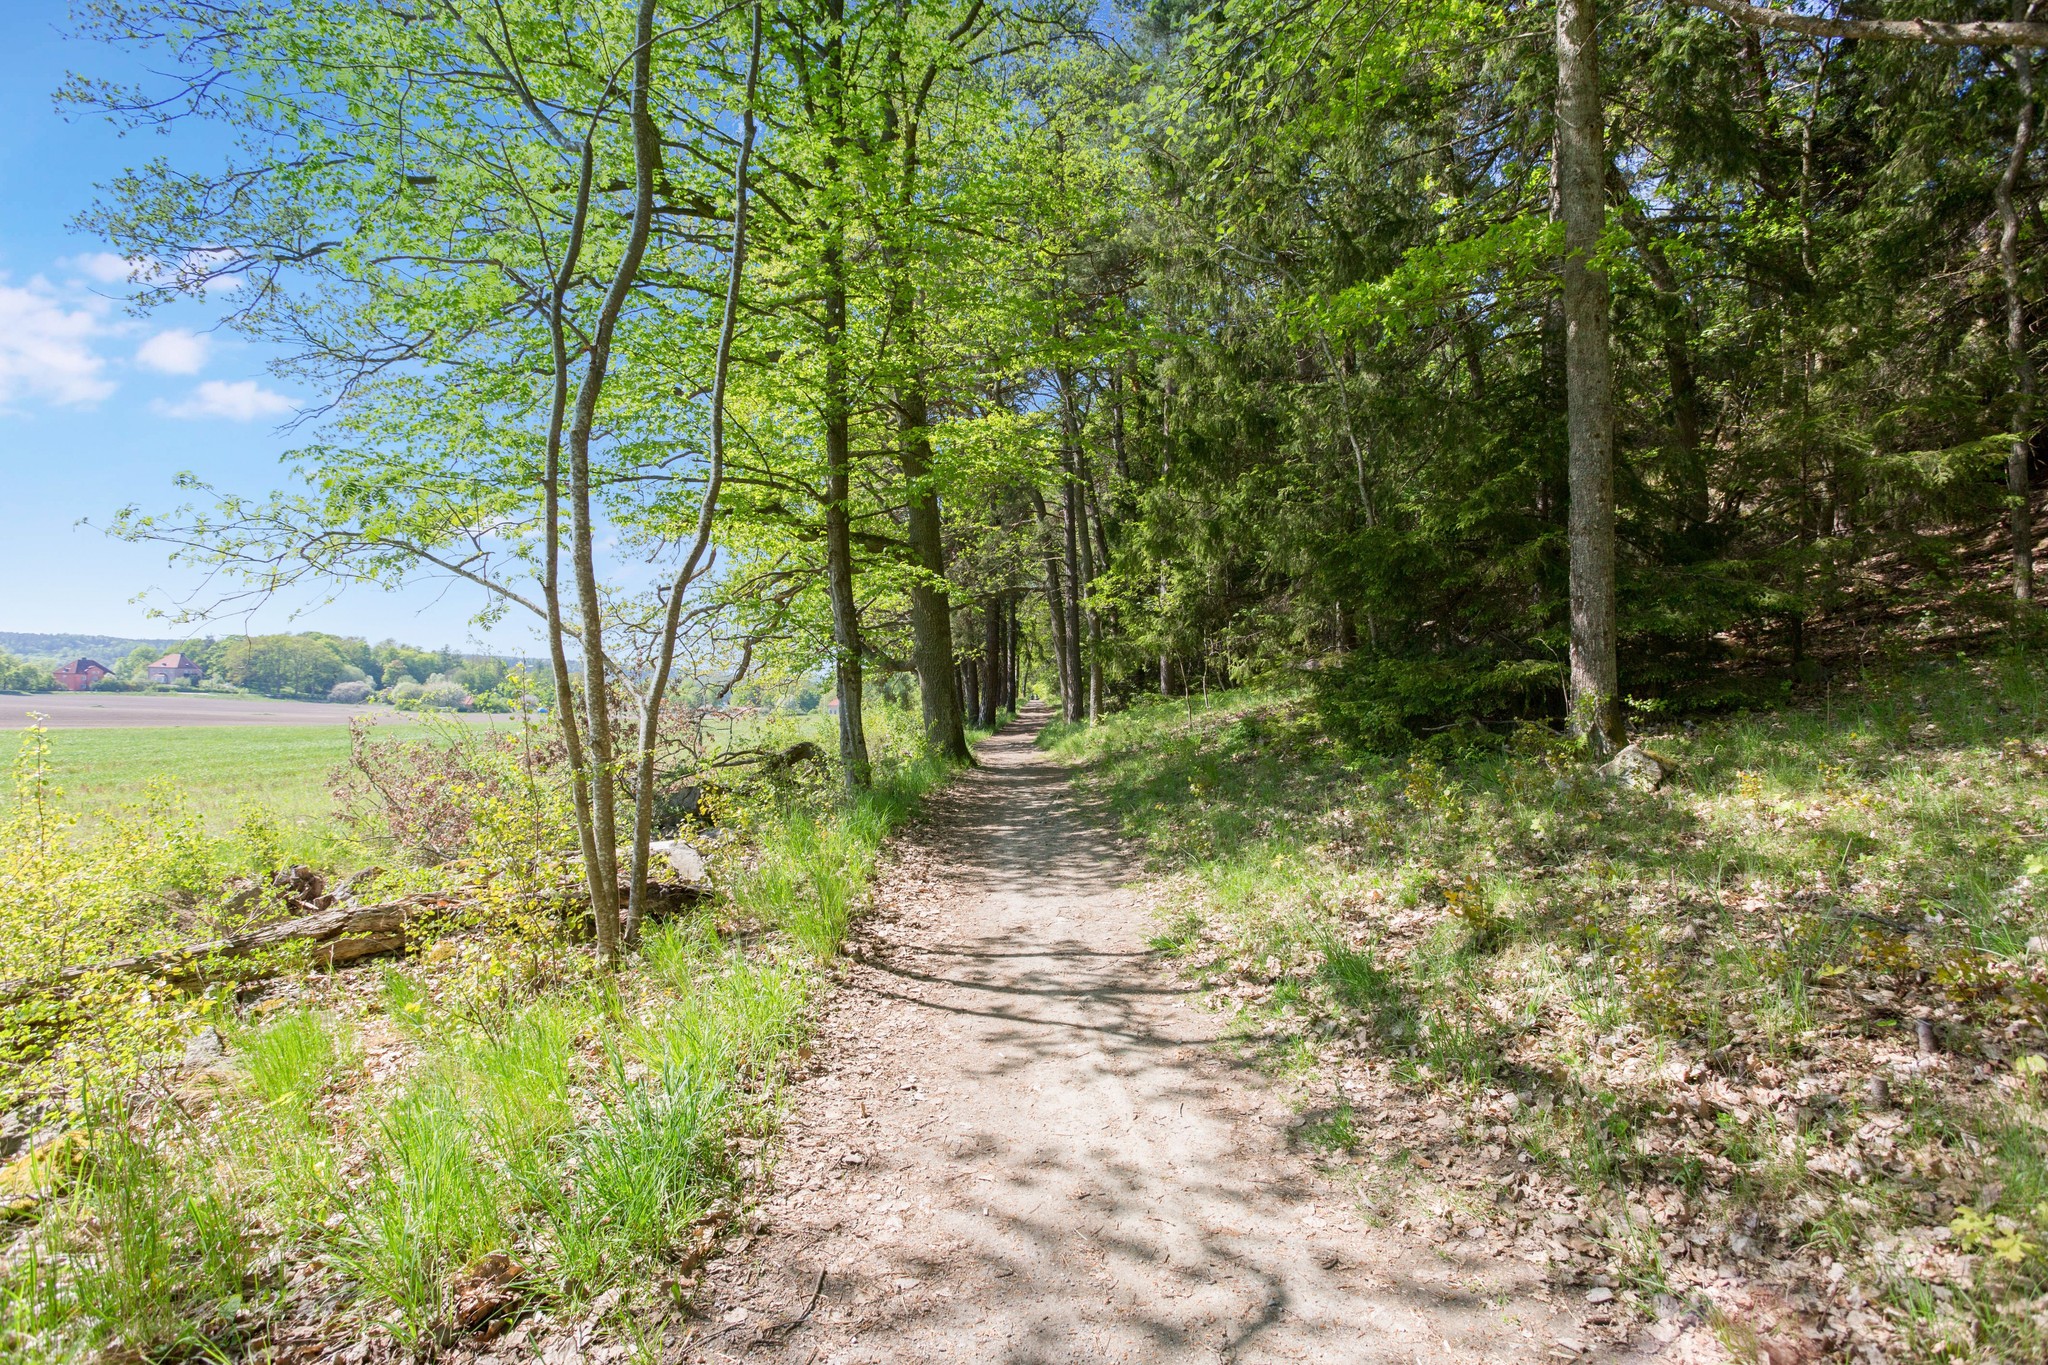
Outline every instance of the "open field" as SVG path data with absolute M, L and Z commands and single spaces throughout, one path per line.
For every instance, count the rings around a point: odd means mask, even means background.
M 51 736 L 51 753 L 63 809 L 78 815 L 87 831 L 120 806 L 140 800 L 148 784 L 159 776 L 175 782 L 214 834 L 230 830 L 248 806 L 260 807 L 297 836 L 290 842 L 303 855 L 328 844 L 336 833 L 328 778 L 349 756 L 349 731 L 337 725 L 212 726 L 184 728 L 98 728 L 61 731 Z M 0 792 L 0 810 L 15 799 L 11 786 Z M 12 759 L 12 744 L 0 735 L 0 748 Z
M 295 701 L 257 697 L 167 693 L 147 694 L 57 692 L 38 694 L 0 694 L 0 730 L 27 728 L 30 711 L 43 714 L 50 729 L 150 727 L 287 726 L 343 726 L 354 717 L 369 715 L 392 721 L 410 721 L 420 713 L 402 712 L 386 707 Z

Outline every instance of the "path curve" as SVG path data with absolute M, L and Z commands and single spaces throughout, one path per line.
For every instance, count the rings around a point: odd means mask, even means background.
M 707 1321 L 693 1333 L 682 1358 L 852 1365 L 856 1362 L 1457 1362 L 1543 1360 L 1573 1324 L 1528 1264 L 1452 1254 L 1363 1223 L 1349 1199 L 1288 1147 L 1293 1115 L 1274 1088 L 1215 1048 L 1221 1024 L 1145 945 L 1154 925 L 1132 880 L 1138 870 L 1058 766 L 1032 745 L 1045 713 L 1032 713 L 979 748 L 981 766 L 948 786 L 893 854 L 826 1020 L 815 1068 L 797 1087 L 775 1184 L 750 1238 L 709 1267 Z

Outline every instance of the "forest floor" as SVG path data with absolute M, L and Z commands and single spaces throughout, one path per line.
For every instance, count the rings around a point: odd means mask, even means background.
M 1147 944 L 1158 930 L 1134 861 L 1060 767 L 1032 744 L 1047 716 L 1036 711 L 977 749 L 982 764 L 933 797 L 915 829 L 897 843 L 869 914 L 858 923 L 809 1073 L 794 1087 L 775 1184 L 743 1236 L 711 1263 L 681 1360 L 817 1362 L 1000 1361 L 1509 1361 L 1620 1358 L 1628 1331 L 1597 1304 L 1612 1295 L 1557 1283 L 1491 1231 L 1448 1244 L 1386 1227 L 1315 1156 L 1313 1122 L 1286 1088 L 1220 1049 L 1226 1021 Z M 1479 1187 L 1500 1177 L 1477 1155 L 1462 1177 Z

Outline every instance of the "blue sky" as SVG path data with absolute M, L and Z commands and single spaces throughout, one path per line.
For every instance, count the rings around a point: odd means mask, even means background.
M 94 528 L 125 503 L 165 511 L 179 502 L 171 480 L 186 469 L 222 488 L 260 494 L 287 481 L 279 459 L 295 439 L 280 428 L 311 395 L 269 374 L 265 352 L 217 329 L 204 306 L 186 305 L 149 317 L 132 317 L 123 306 L 125 268 L 101 243 L 69 232 L 66 224 L 93 199 L 96 184 L 153 155 L 204 152 L 189 135 L 122 134 L 101 120 L 59 117 L 49 98 L 70 70 L 116 78 L 137 68 L 133 57 L 68 37 L 65 0 L 9 0 L 5 43 L 0 45 L 0 630 L 150 635 L 177 633 L 147 613 L 197 589 L 197 575 L 169 567 L 162 549 L 113 541 Z M 450 592 L 424 587 L 394 595 L 358 589 L 323 607 L 309 600 L 272 603 L 246 622 L 250 630 L 318 629 L 433 645 L 483 645 L 519 652 L 529 644 L 525 627 L 506 626 L 483 638 L 466 622 L 479 604 L 474 589 Z M 222 635 L 245 628 L 238 618 L 213 628 Z

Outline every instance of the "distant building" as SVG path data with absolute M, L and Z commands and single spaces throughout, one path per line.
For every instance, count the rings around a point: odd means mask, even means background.
M 80 658 L 53 670 L 53 676 L 59 687 L 75 692 L 86 690 L 110 674 L 110 670 L 96 661 L 84 658 Z
M 171 685 L 183 682 L 197 684 L 203 673 L 201 665 L 195 660 L 180 652 L 173 652 L 148 665 L 145 673 L 152 684 Z

